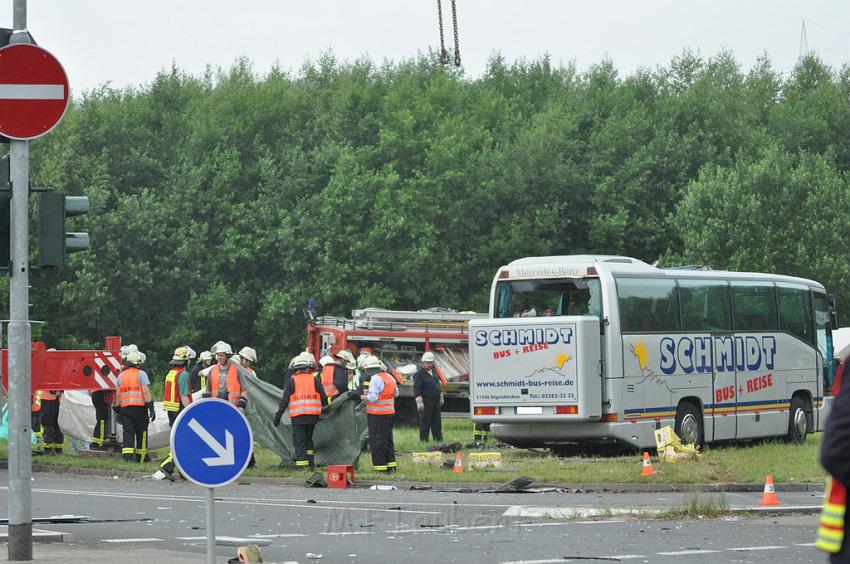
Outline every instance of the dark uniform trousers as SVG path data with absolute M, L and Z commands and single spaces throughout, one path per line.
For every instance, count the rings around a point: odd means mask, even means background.
M 295 459 L 296 467 L 301 468 L 314 468 L 315 464 L 314 459 L 314 450 L 313 435 L 317 419 L 316 415 L 304 415 L 292 418 L 293 445 L 295 453 Z
M 397 466 L 395 456 L 393 436 L 393 423 L 394 415 L 383 415 L 367 414 L 367 423 L 369 435 L 369 445 L 372 458 L 373 468 L 377 471 L 387 471 L 394 472 Z
M 147 433 L 149 422 L 148 409 L 144 406 L 126 406 L 121 408 L 121 420 L 123 428 L 123 435 L 122 452 L 124 460 L 141 462 L 145 461 L 147 453 Z
M 60 402 L 58 399 L 54 400 L 48 400 L 42 399 L 41 403 L 40 418 L 43 430 L 44 449 L 46 453 L 52 453 L 61 454 L 64 446 L 64 436 L 61 431 L 59 425 L 59 408 Z
M 433 398 L 423 396 L 424 409 L 419 414 L 420 442 L 427 442 L 429 437 L 429 430 L 435 441 L 439 442 L 443 441 L 441 418 L 441 409 L 439 397 Z
M 169 454 L 161 464 L 160 467 L 164 472 L 170 475 L 173 474 L 176 468 L 172 451 L 169 451 Z M 176 411 L 168 411 L 166 412 L 169 422 L 169 427 L 172 428 L 178 416 L 184 408 L 181 402 L 180 408 Z
M 105 391 L 94 391 L 91 395 L 92 403 L 95 409 L 96 421 L 92 434 L 91 443 L 92 447 L 97 448 L 103 448 L 106 442 L 106 436 L 107 424 L 109 417 L 110 406 L 105 397 Z

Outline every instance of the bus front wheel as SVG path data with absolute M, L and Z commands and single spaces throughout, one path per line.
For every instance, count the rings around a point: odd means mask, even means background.
M 675 431 L 684 444 L 692 444 L 696 446 L 703 446 L 704 433 L 703 428 L 703 419 L 699 408 L 691 402 L 682 402 L 678 407 L 675 419 Z
M 786 441 L 793 444 L 805 444 L 808 432 L 808 427 L 806 409 L 806 402 L 799 396 L 794 396 L 791 401 L 789 418 L 788 431 Z

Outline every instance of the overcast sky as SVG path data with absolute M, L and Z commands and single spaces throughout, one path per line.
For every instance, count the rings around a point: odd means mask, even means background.
M 315 58 L 330 48 L 341 59 L 350 60 L 366 54 L 374 60 L 397 60 L 440 45 L 435 0 L 244 0 L 28 0 L 28 27 L 40 45 L 54 53 L 67 69 L 73 91 L 80 92 L 107 83 L 117 87 L 148 84 L 158 72 L 173 65 L 199 76 L 207 66 L 228 68 L 239 55 L 249 57 L 258 73 L 265 73 L 276 60 L 285 68 L 298 68 L 306 58 Z M 725 47 L 732 49 L 745 67 L 749 67 L 760 53 L 767 52 L 779 70 L 789 71 L 799 55 L 802 20 L 806 21 L 808 46 L 836 68 L 850 59 L 850 0 L 831 0 L 457 0 L 462 61 L 468 76 L 480 76 L 493 52 L 501 52 L 507 59 L 536 58 L 548 52 L 555 62 L 574 62 L 582 69 L 608 56 L 625 75 L 640 67 L 663 65 L 688 46 L 708 56 Z M 12 27 L 12 0 L 0 2 L 0 27 Z M 443 0 L 447 40 L 451 40 L 450 0 Z

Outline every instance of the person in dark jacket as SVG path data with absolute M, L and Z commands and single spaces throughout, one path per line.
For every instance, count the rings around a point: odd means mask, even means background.
M 850 563 L 850 544 L 847 537 L 847 488 L 850 484 L 850 379 L 843 375 L 840 390 L 836 390 L 836 397 L 830 414 L 826 423 L 821 450 L 821 464 L 831 476 L 826 494 L 816 544 L 820 548 L 830 553 L 830 563 Z
M 435 366 L 435 355 L 429 351 L 422 355 L 420 368 L 414 375 L 414 394 L 419 416 L 420 442 L 428 442 L 429 432 L 437 443 L 443 441 L 441 421 L 441 407 L 443 403 L 442 387 L 445 381 L 442 375 Z
M 273 423 L 275 427 L 279 426 L 283 414 L 288 409 L 292 426 L 293 442 L 296 467 L 300 469 L 311 469 L 315 467 L 314 456 L 314 447 L 312 436 L 322 410 L 329 404 L 323 388 L 320 377 L 314 371 L 314 359 L 311 353 L 302 353 L 293 360 L 291 367 L 294 371 L 285 385 L 279 407 L 274 417 Z

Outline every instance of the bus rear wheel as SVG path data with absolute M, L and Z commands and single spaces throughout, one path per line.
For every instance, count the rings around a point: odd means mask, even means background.
M 704 439 L 703 420 L 700 410 L 697 406 L 689 402 L 682 402 L 678 407 L 675 419 L 675 431 L 684 444 L 692 444 L 699 447 L 703 446 Z
M 790 408 L 788 430 L 786 438 L 786 442 L 793 444 L 805 444 L 808 432 L 808 426 L 806 409 L 807 405 L 805 401 L 799 396 L 792 397 Z

